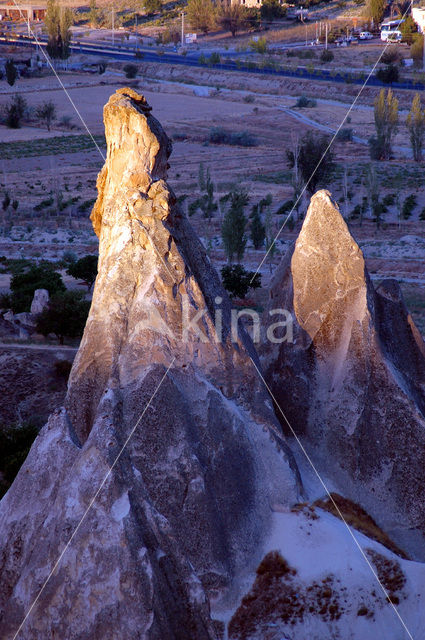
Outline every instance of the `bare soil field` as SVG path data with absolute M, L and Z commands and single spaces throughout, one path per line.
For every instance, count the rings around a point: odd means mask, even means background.
M 252 205 L 268 194 L 272 195 L 271 228 L 277 234 L 286 217 L 273 212 L 292 197 L 291 174 L 287 164 L 286 151 L 292 148 L 294 137 L 301 137 L 309 130 L 320 132 L 322 127 L 338 129 L 359 90 L 359 86 L 279 78 L 266 78 L 240 73 L 225 73 L 211 69 L 190 69 L 141 63 L 139 75 L 132 85 L 146 96 L 174 143 L 170 172 L 170 181 L 185 208 L 199 196 L 198 176 L 201 163 L 211 173 L 217 201 L 235 185 L 247 189 Z M 109 73 L 99 76 L 61 72 L 61 79 L 80 115 L 54 77 L 45 77 L 41 81 L 21 80 L 13 90 L 0 82 L 0 104 L 6 104 L 15 92 L 22 93 L 32 108 L 49 98 L 56 104 L 58 114 L 72 117 L 76 129 L 66 132 L 55 125 L 50 133 L 36 125 L 15 131 L 0 126 L 0 150 L 4 149 L 0 164 L 0 197 L 6 189 L 20 202 L 16 210 L 3 213 L 0 255 L 60 259 L 66 249 L 81 255 L 96 252 L 96 241 L 88 217 L 96 195 L 95 182 L 105 154 L 102 118 L 102 107 L 115 89 L 128 83 L 117 64 L 108 66 Z M 423 327 L 423 260 L 425 256 L 425 221 L 418 219 L 425 205 L 422 164 L 415 164 L 401 153 L 408 143 L 404 120 L 412 98 L 411 91 L 396 92 L 400 103 L 400 128 L 394 144 L 394 160 L 375 164 L 382 198 L 396 194 L 401 203 L 412 193 L 417 200 L 410 219 L 400 221 L 396 207 L 389 204 L 379 231 L 366 211 L 364 223 L 352 217 L 352 210 L 366 197 L 365 170 L 370 161 L 367 144 L 335 141 L 332 146 L 337 166 L 325 185 L 339 203 L 356 238 L 364 248 L 373 277 L 398 277 L 414 304 L 414 311 Z M 373 132 L 373 101 L 378 90 L 368 87 L 361 94 L 344 125 L 365 141 Z M 220 205 L 216 216 L 206 223 L 198 211 L 191 220 L 219 268 L 225 262 L 220 231 L 224 211 Z M 306 195 L 300 209 L 300 220 L 287 223 L 279 236 L 273 257 L 262 266 L 263 284 L 267 285 L 274 267 L 299 230 L 308 201 Z M 248 133 L 256 139 L 256 146 L 246 147 L 208 143 L 209 132 L 215 127 Z M 256 251 L 249 246 L 244 263 L 254 270 L 261 262 L 265 250 Z M 307 109 L 296 109 L 296 97 L 304 94 L 316 98 L 317 106 Z M 80 116 L 99 145 L 97 149 L 80 120 Z M 412 243 L 401 239 L 407 236 L 417 237 L 420 241 Z

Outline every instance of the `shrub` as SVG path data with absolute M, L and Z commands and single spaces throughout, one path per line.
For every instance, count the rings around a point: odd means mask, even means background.
M 250 94 L 243 96 L 243 101 L 246 103 L 254 103 L 255 99 L 254 95 Z
M 318 102 L 314 99 L 309 98 L 303 95 L 297 99 L 297 101 L 294 107 L 303 108 L 309 108 L 316 107 Z
M 417 198 L 415 194 L 410 194 L 412 195 L 407 196 L 403 203 L 401 213 L 401 217 L 406 220 L 410 218 L 417 203 Z
M 133 64 L 129 63 L 125 65 L 124 64 L 123 70 L 126 76 L 126 78 L 131 79 L 135 78 L 138 72 L 138 67 Z
M 210 65 L 219 64 L 221 63 L 221 59 L 219 54 L 217 52 L 213 52 L 210 56 L 208 60 L 208 64 Z
M 310 131 L 305 134 L 301 140 L 299 153 L 296 159 L 292 151 L 287 151 L 287 157 L 290 168 L 294 168 L 296 160 L 307 189 L 312 194 L 315 192 L 317 185 L 321 182 L 329 180 L 329 176 L 335 165 L 329 142 L 329 138 L 325 135 L 318 135 L 314 134 Z
M 381 62 L 386 65 L 388 65 L 399 62 L 400 58 L 399 50 L 391 46 L 388 50 L 384 51 L 384 52 L 381 57 Z
M 227 265 L 222 268 L 221 271 L 223 285 L 232 298 L 245 298 L 246 295 L 249 289 L 253 289 L 261 287 L 261 274 L 247 271 L 242 265 L 238 264 L 234 265 Z
M 262 37 L 257 40 L 251 40 L 249 44 L 251 50 L 255 52 L 263 55 L 263 54 L 267 53 L 267 41 L 265 37 Z
M 238 132 L 230 132 L 220 127 L 213 127 L 210 131 L 207 141 L 214 144 L 226 144 L 234 146 L 252 147 L 257 145 L 257 140 L 255 136 L 246 131 Z
M 320 60 L 325 63 L 330 62 L 334 59 L 334 55 L 333 52 L 328 49 L 324 49 L 321 54 L 320 56 Z
M 353 130 L 350 128 L 341 128 L 338 132 L 336 138 L 340 141 L 344 142 L 348 141 L 352 141 L 353 137 Z
M 421 211 L 419 215 L 419 219 L 422 221 L 424 221 L 425 219 L 425 206 Z
M 387 206 L 385 207 L 391 206 L 395 204 L 396 194 L 392 193 L 388 194 L 387 194 L 384 196 L 382 201 L 384 206 Z
M 391 84 L 398 81 L 399 77 L 399 71 L 398 67 L 393 64 L 388 65 L 380 68 L 376 73 L 376 77 L 380 80 L 385 84 Z

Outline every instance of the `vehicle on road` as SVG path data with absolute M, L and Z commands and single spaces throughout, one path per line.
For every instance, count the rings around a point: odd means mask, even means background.
M 404 19 L 398 19 L 396 20 L 390 20 L 382 23 L 380 28 L 381 36 L 380 36 L 382 41 L 386 41 L 392 38 L 392 34 L 402 34 L 399 30 L 400 25 L 404 22 Z
M 360 31 L 359 38 L 361 40 L 368 40 L 373 38 L 373 36 L 370 32 L 366 31 L 362 31 L 361 33 Z

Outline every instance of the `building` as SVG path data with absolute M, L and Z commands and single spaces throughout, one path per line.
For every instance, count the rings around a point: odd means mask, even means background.
M 425 8 L 419 7 L 412 7 L 412 17 L 415 22 L 417 25 L 420 32 L 423 33 L 425 32 Z
M 19 20 L 25 18 L 25 20 L 36 21 L 44 19 L 46 12 L 46 5 L 24 4 L 0 4 L 0 13 L 1 19 Z

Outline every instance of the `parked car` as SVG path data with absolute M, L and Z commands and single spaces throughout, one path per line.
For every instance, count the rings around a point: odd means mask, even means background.
M 359 39 L 364 40 L 368 40 L 373 38 L 373 36 L 371 33 L 367 31 L 364 31 L 359 34 Z

